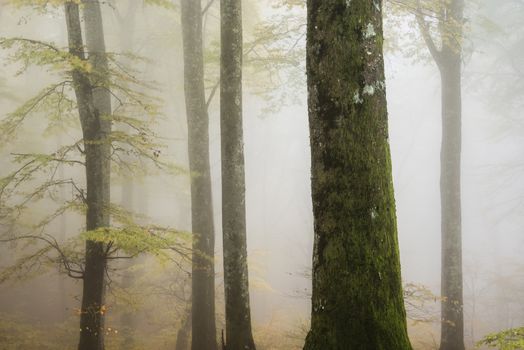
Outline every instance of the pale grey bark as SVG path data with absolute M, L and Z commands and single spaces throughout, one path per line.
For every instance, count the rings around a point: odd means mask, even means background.
M 441 293 L 442 297 L 441 310 L 441 350 L 464 350 L 463 281 L 462 262 L 461 203 L 461 67 L 461 55 L 450 54 L 444 56 L 440 66 L 442 86 L 442 137 L 441 160 L 441 178 L 440 182 L 441 202 L 442 265 L 441 276 Z
M 440 185 L 441 209 L 441 324 L 441 350 L 464 350 L 463 282 L 462 263 L 461 201 L 461 125 L 462 111 L 461 92 L 462 50 L 464 11 L 464 0 L 453 0 L 441 3 L 441 8 L 439 20 L 440 38 L 443 47 L 438 49 L 422 16 L 418 15 L 419 27 L 429 50 L 440 71 L 441 81 L 441 95 L 442 131 Z
M 188 145 L 189 165 L 191 177 L 191 217 L 193 237 L 192 270 L 192 300 L 191 323 L 192 334 L 191 349 L 196 350 L 216 350 L 215 295 L 214 277 L 215 279 L 214 259 L 215 237 L 213 214 L 209 150 L 209 120 L 206 103 L 204 80 L 204 63 L 202 21 L 202 9 L 200 0 L 181 0 L 181 16 L 184 56 L 184 78 L 185 98 L 188 132 Z
M 192 318 L 191 311 L 191 305 L 189 305 L 187 312 L 182 318 L 180 327 L 177 332 L 176 344 L 175 345 L 175 350 L 190 350 L 190 342 L 191 328 L 192 330 L 191 323 Z M 216 344 L 215 347 L 216 349 Z
M 241 0 L 221 0 L 221 62 L 220 93 L 222 177 L 222 221 L 223 237 L 226 331 L 226 344 L 228 350 L 246 350 L 255 349 L 251 328 L 247 256 L 246 230 L 245 187 L 244 152 L 242 113 L 242 49 L 243 45 Z

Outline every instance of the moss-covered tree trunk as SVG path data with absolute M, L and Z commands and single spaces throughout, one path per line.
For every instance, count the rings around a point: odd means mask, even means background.
M 242 49 L 243 45 L 241 0 L 221 0 L 221 68 L 220 95 L 221 132 L 222 218 L 223 240 L 226 331 L 226 342 L 228 350 L 248 350 L 255 349 L 251 328 L 247 256 L 246 231 L 244 155 L 243 142 L 242 104 Z
M 110 122 L 106 117 L 111 114 L 110 100 L 101 88 L 95 88 L 93 82 L 97 79 L 90 79 L 84 71 L 77 70 L 73 72 L 73 80 L 83 134 L 86 168 L 86 204 L 87 208 L 86 221 L 86 230 L 94 230 L 101 227 L 108 227 L 110 223 L 109 216 L 110 157 L 108 139 L 110 128 Z M 105 276 L 107 263 L 106 256 L 106 248 L 103 244 L 91 241 L 86 241 L 86 250 L 81 313 L 80 318 L 80 333 L 79 350 L 104 350 Z M 90 61 L 96 72 L 107 68 L 107 62 L 104 55 L 103 33 L 100 10 L 98 2 L 89 2 L 84 5 L 87 39 L 87 47 L 91 50 Z M 65 7 L 70 53 L 85 61 L 78 4 L 74 2 L 66 2 Z
M 192 328 L 192 350 L 213 350 L 217 347 L 216 342 L 214 268 L 214 248 L 215 244 L 209 150 L 209 121 L 205 96 L 203 50 L 202 15 L 201 0 L 181 0 L 181 18 L 183 38 L 185 97 L 188 128 L 188 141 L 189 165 L 191 176 L 191 204 L 193 243 L 192 276 Z
M 375 0 L 308 0 L 307 60 L 310 136 L 312 159 L 312 192 L 314 219 L 313 288 L 311 329 L 307 337 L 304 350 L 342 350 L 355 349 L 384 350 L 402 350 L 411 349 L 407 333 L 406 316 L 403 301 L 389 143 L 383 55 L 382 16 L 382 2 Z

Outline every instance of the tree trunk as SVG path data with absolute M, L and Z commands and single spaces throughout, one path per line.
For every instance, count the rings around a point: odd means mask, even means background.
M 110 120 L 104 120 L 103 116 L 110 113 L 110 105 L 101 91 L 94 88 L 85 72 L 75 69 L 72 74 L 83 134 L 86 163 L 86 178 L 87 186 L 86 203 L 87 207 L 86 222 L 87 231 L 103 227 L 108 227 L 110 222 L 108 209 L 109 203 L 109 180 L 110 170 L 109 147 L 107 139 L 110 128 Z M 106 248 L 103 244 L 87 240 L 83 286 L 82 303 L 80 319 L 80 333 L 79 350 L 104 350 L 105 277 L 107 261 L 106 256 Z M 65 7 L 70 53 L 84 60 L 83 44 L 78 4 L 71 2 L 66 2 Z M 87 42 L 89 48 L 99 48 L 100 34 L 102 36 L 100 12 L 98 3 L 93 2 L 85 5 L 84 9 L 86 17 L 86 30 L 89 34 Z M 91 60 L 96 70 L 100 61 Z M 93 52 L 103 52 L 103 50 L 93 50 Z
M 94 74 L 93 85 L 93 98 L 94 106 L 98 116 L 96 123 L 96 132 L 92 135 L 88 135 L 87 140 L 96 140 L 99 144 L 86 144 L 87 203 L 88 208 L 87 231 L 110 226 L 109 208 L 110 202 L 110 145 L 108 137 L 111 131 L 111 99 L 107 84 L 108 66 L 105 49 L 105 44 L 101 11 L 99 2 L 95 0 L 82 0 L 86 34 L 86 45 Z M 84 278 L 81 323 L 82 330 L 79 345 L 79 350 L 104 350 L 105 276 L 107 264 L 105 248 L 103 244 L 89 241 L 86 244 L 86 264 Z M 90 188 L 94 195 L 90 202 Z
M 439 22 L 441 48 L 440 51 L 431 36 L 428 24 L 424 20 L 421 14 L 417 14 L 420 29 L 428 48 L 440 71 L 441 79 L 442 99 L 441 103 L 442 113 L 442 134 L 440 188 L 441 198 L 441 281 L 441 350 L 464 350 L 463 290 L 462 267 L 461 199 L 461 115 L 462 111 L 461 100 L 461 78 L 464 0 L 452 0 L 439 3 L 435 11 Z
M 312 156 L 312 193 L 314 220 L 313 287 L 311 329 L 307 337 L 304 350 L 345 350 L 350 349 L 389 350 L 410 350 L 403 299 L 389 143 L 383 55 L 382 14 L 382 2 L 369 0 L 308 0 L 307 63 L 311 152 Z
M 202 17 L 201 0 L 181 0 L 181 19 L 183 36 L 185 97 L 188 132 L 189 165 L 191 176 L 191 204 L 193 243 L 192 276 L 192 350 L 213 350 L 217 349 L 216 342 L 214 268 L 214 245 L 215 245 L 209 151 L 209 121 L 206 103 L 204 81 Z
M 461 63 L 461 53 L 453 47 L 444 47 L 441 61 L 439 65 L 441 75 L 442 91 L 442 133 L 440 190 L 441 196 L 441 234 L 442 244 L 441 293 L 442 297 L 441 310 L 441 350 L 464 350 L 463 289 L 462 266 L 461 202 Z
M 251 328 L 251 323 L 248 276 L 246 235 L 245 182 L 243 139 L 242 108 L 242 19 L 241 0 L 221 0 L 221 62 L 220 99 L 221 119 L 222 197 L 222 218 L 223 240 L 226 330 L 226 343 L 229 350 L 246 350 L 255 349 Z
M 187 313 L 183 318 L 179 329 L 177 333 L 176 343 L 175 350 L 189 350 L 189 342 L 191 330 L 191 322 L 192 318 L 191 313 L 191 305 L 189 305 Z M 216 344 L 215 347 L 216 349 Z

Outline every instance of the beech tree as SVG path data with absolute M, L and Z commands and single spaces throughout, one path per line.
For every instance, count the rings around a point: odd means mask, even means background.
M 311 151 L 312 193 L 314 221 L 313 283 L 311 325 L 304 349 L 412 349 L 407 334 L 406 315 L 403 300 L 395 209 L 388 138 L 388 125 L 383 56 L 382 1 L 362 0 L 307 0 L 307 69 Z
M 204 74 L 204 63 L 202 21 L 202 6 L 200 0 L 181 0 L 181 19 L 183 39 L 185 96 L 188 131 L 189 166 L 191 179 L 191 210 L 193 241 L 191 315 L 192 323 L 192 350 L 211 350 L 216 349 L 215 299 L 214 278 L 215 280 L 214 259 L 215 236 L 214 229 L 212 193 L 210 171 L 209 148 L 209 120 L 205 93 Z
M 464 0 L 447 0 L 445 1 L 429 1 L 425 3 L 417 2 L 417 10 L 416 14 L 419 28 L 429 51 L 439 70 L 441 78 L 441 94 L 442 132 L 440 186 L 441 210 L 441 239 L 442 243 L 441 268 L 441 350 L 464 350 L 463 281 L 462 252 L 461 195 L 461 154 L 462 134 L 461 130 L 462 108 L 462 50 L 464 15 Z M 426 18 L 437 19 L 438 41 L 434 41 L 432 27 Z M 436 43 L 440 41 L 440 49 Z
M 241 0 L 220 0 L 221 26 L 220 99 L 221 160 L 222 188 L 222 218 L 225 302 L 226 334 L 227 349 L 255 349 L 251 328 L 246 235 L 245 180 L 242 111 L 242 73 L 243 51 L 242 15 Z
M 143 253 L 151 253 L 163 259 L 172 259 L 172 252 L 187 257 L 188 251 L 178 231 L 150 224 L 137 224 L 130 212 L 110 202 L 110 163 L 118 165 L 115 169 L 137 172 L 141 165 L 137 161 L 148 161 L 161 170 L 170 171 L 174 167 L 160 157 L 160 144 L 151 128 L 158 111 L 155 101 L 142 91 L 145 85 L 118 60 L 119 56 L 105 51 L 101 9 L 98 1 L 84 0 L 82 4 L 85 26 L 85 44 L 83 39 L 79 3 L 75 1 L 49 2 L 34 2 L 27 0 L 16 3 L 36 7 L 45 12 L 47 6 L 64 5 L 68 37 L 68 50 L 64 51 L 55 44 L 27 38 L 0 38 L 0 47 L 12 52 L 9 61 L 21 64 L 21 74 L 31 65 L 45 67 L 52 77 L 61 79 L 44 89 L 13 112 L 4 117 L 0 124 L 0 139 L 3 147 L 11 138 L 19 136 L 17 132 L 32 115 L 41 114 L 49 121 L 49 127 L 57 123 L 81 135 L 79 140 L 50 153 L 16 153 L 13 158 L 15 169 L 0 180 L 0 197 L 3 231 L 0 241 L 10 243 L 29 242 L 23 246 L 27 252 L 0 273 L 0 281 L 24 276 L 36 269 L 56 264 L 70 277 L 83 280 L 82 304 L 78 312 L 80 319 L 79 349 L 104 349 L 104 321 L 108 308 L 105 302 L 106 277 L 112 271 L 108 262 L 117 259 L 128 259 Z M 54 235 L 49 226 L 57 219 L 73 211 L 85 215 L 85 226 L 81 234 L 62 241 Z M 50 212 L 34 225 L 19 225 L 30 216 L 30 205 L 43 200 L 47 201 Z M 57 178 L 61 165 L 84 167 L 84 178 L 71 177 Z M 73 194 L 71 199 L 55 196 L 53 192 L 63 186 L 71 187 Z M 116 101 L 114 109 L 110 103 L 113 95 Z M 121 131 L 123 126 L 128 126 L 128 132 Z M 112 123 L 118 127 L 112 130 Z
M 110 167 L 111 161 L 109 136 L 111 132 L 111 97 L 104 82 L 93 82 L 80 72 L 73 72 L 73 84 L 77 100 L 85 147 L 87 188 L 86 193 L 86 229 L 90 231 L 110 226 L 109 208 L 110 204 Z M 80 331 L 79 350 L 104 349 L 104 344 L 105 282 L 105 277 L 107 265 L 106 254 L 107 246 L 102 242 L 87 240 L 85 264 L 83 276 L 83 288 L 80 321 Z M 85 0 L 83 4 L 85 23 L 87 48 L 89 53 L 89 60 L 97 77 L 104 80 L 107 75 L 108 69 L 101 12 L 99 3 L 95 1 Z M 81 60 L 85 60 L 78 5 L 67 1 L 65 8 L 70 53 Z

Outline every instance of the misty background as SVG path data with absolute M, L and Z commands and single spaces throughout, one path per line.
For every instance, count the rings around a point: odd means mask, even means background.
M 524 12 L 510 11 L 515 18 L 492 10 L 497 4 L 488 1 L 470 6 L 469 16 L 487 17 L 497 28 L 486 31 L 486 26 L 471 26 L 470 54 L 465 58 L 463 80 L 462 207 L 466 346 L 470 348 L 485 334 L 522 325 L 524 321 L 524 237 L 523 232 L 524 176 L 524 145 L 522 81 L 515 83 L 519 73 L 511 68 L 513 59 L 519 65 L 524 49 L 523 32 L 515 30 L 515 22 L 521 25 Z M 310 310 L 310 274 L 313 239 L 313 223 L 310 186 L 310 161 L 305 62 L 285 68 L 275 84 L 258 68 L 244 71 L 244 136 L 245 144 L 247 229 L 252 315 L 256 338 L 266 337 L 274 330 L 293 338 L 307 326 Z M 399 48 L 385 52 L 390 136 L 403 282 L 426 286 L 438 297 L 440 291 L 440 206 L 439 183 L 441 126 L 440 109 L 440 82 L 437 67 L 423 56 L 425 48 L 421 46 L 418 50 L 421 59 Z M 155 129 L 167 144 L 161 155 L 187 170 L 187 130 L 184 101 L 182 49 L 178 11 L 144 4 L 137 0 L 130 0 L 137 2 L 132 22 L 120 23 L 116 11 L 128 21 L 128 1 L 115 1 L 112 6 L 103 6 L 108 52 L 130 51 L 148 60 L 132 64 L 138 74 L 155 84 L 154 96 L 162 99 L 162 117 Z M 0 284 L 0 316 L 40 326 L 51 322 L 62 323 L 75 315 L 81 284 L 59 276 L 50 268 L 31 279 Z M 122 193 L 122 178 L 114 175 L 113 201 L 124 197 L 134 209 L 162 225 L 189 231 L 191 226 L 189 176 L 182 170 L 175 176 L 159 173 L 142 178 L 136 176 L 131 200 Z M 27 8 L 16 9 L 0 3 L 0 37 L 29 37 L 66 46 L 65 27 L 61 8 L 42 14 Z M 49 74 L 39 68 L 30 68 L 27 73 L 15 77 L 17 64 L 0 66 L 0 112 L 9 113 L 51 81 Z M 76 138 L 74 130 L 44 132 L 45 122 L 33 116 L 20 133 L 25 134 L 1 150 L 0 175 L 5 176 L 12 167 L 9 154 L 17 150 L 28 152 L 55 149 L 58 143 Z M 210 141 L 216 240 L 217 291 L 222 286 L 219 106 L 216 96 L 210 106 Z M 268 1 L 245 1 L 245 22 L 246 40 L 253 36 L 256 26 L 276 19 L 285 9 L 272 7 L 275 2 Z M 206 49 L 210 50 L 206 72 L 210 91 L 217 78 L 216 56 L 212 52 L 219 37 L 218 6 L 213 5 L 204 21 Z M 171 279 L 173 267 L 160 266 L 146 257 L 140 264 L 142 273 L 153 270 L 154 280 Z M 438 321 L 410 325 L 411 334 L 438 339 Z M 66 219 L 67 234 L 73 236 L 81 231 L 82 217 L 72 215 Z M 385 21 L 385 37 L 413 34 L 413 27 L 390 28 Z M 5 266 L 17 255 L 17 249 L 2 245 L 0 262 Z M 173 302 L 166 307 L 172 311 L 172 328 L 176 328 L 182 309 Z M 147 301 L 137 307 L 144 323 L 154 324 L 147 316 Z M 47 208 L 41 203 L 34 208 L 35 216 L 43 215 Z M 437 299 L 425 305 L 428 310 L 439 311 L 439 305 Z M 305 22 L 305 10 L 295 10 L 294 14 Z M 179 279 L 170 282 L 184 284 L 183 273 L 174 273 Z M 297 43 L 298 50 L 305 48 L 305 35 Z M 1 49 L 0 61 L 5 62 L 9 53 Z M 60 288 L 66 285 L 67 293 L 61 295 Z M 297 77 L 305 83 L 298 89 Z M 271 90 L 271 97 L 259 91 Z M 216 312 L 224 313 L 220 302 Z

